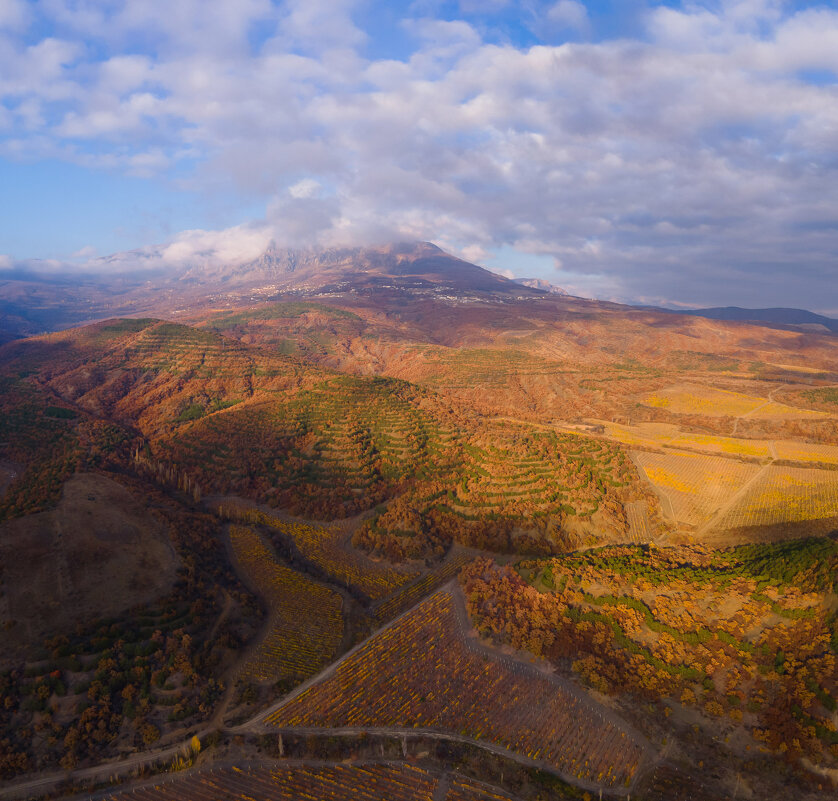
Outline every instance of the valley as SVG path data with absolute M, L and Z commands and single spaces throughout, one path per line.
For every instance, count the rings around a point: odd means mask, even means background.
M 2 799 L 101 793 L 103 798 L 314 797 L 411 799 L 709 799 L 780 797 L 792 785 L 805 801 L 831 798 L 838 761 L 838 543 L 838 341 L 832 333 L 674 314 L 578 298 L 514 284 L 424 244 L 313 255 L 274 251 L 232 276 L 201 274 L 174 300 L 127 287 L 117 302 L 132 315 L 104 319 L 8 342 L 0 348 L 0 773 Z

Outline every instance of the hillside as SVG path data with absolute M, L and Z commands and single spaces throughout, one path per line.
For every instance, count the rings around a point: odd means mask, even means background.
M 832 532 L 838 529 L 838 378 L 833 335 L 667 313 L 523 289 L 427 246 L 306 254 L 273 250 L 245 269 L 194 272 L 175 312 L 104 320 L 0 345 L 0 619 L 9 643 L 0 663 L 0 687 L 10 702 L 0 712 L 0 777 L 23 784 L 58 768 L 90 780 L 101 761 L 130 752 L 144 765 L 193 763 L 247 764 L 271 730 L 271 748 L 336 765 L 349 756 L 425 754 L 421 768 L 436 779 L 461 768 L 517 799 L 576 798 L 623 789 L 655 801 L 691 791 L 702 776 L 704 799 L 724 798 L 746 783 L 758 796 L 795 780 L 812 801 L 829 797 L 823 783 L 835 768 L 833 706 L 836 695 Z M 557 672 L 565 695 L 603 729 L 601 738 L 564 720 L 540 677 Z M 385 691 L 373 678 L 387 665 L 404 677 L 422 663 L 412 680 L 386 679 L 387 706 L 371 704 Z M 358 686 L 352 702 L 330 689 L 346 672 Z M 425 727 L 452 737 L 445 749 L 427 746 Z M 524 705 L 541 741 L 528 740 L 519 725 Z M 180 747 L 187 731 L 219 751 Z M 259 281 L 296 288 L 254 294 Z M 444 684 L 448 674 L 461 676 L 471 690 Z M 497 688 L 514 686 L 518 705 Z M 204 292 L 226 284 L 224 297 Z

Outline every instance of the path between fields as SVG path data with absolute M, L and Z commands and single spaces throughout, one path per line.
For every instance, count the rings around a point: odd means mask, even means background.
M 641 775 L 658 760 L 658 754 L 649 741 L 612 710 L 598 703 L 583 689 L 553 671 L 546 662 L 538 664 L 499 652 L 468 634 L 471 630 L 464 599 L 455 580 L 451 579 L 433 593 L 448 592 L 452 596 L 459 634 L 466 648 L 501 664 L 509 671 L 549 682 L 584 706 L 590 714 L 626 733 L 642 750 L 640 762 L 630 786 L 624 790 L 617 788 L 609 788 L 562 773 L 549 763 L 527 757 L 504 746 L 439 729 L 388 727 L 277 727 L 268 723 L 268 718 L 281 708 L 304 693 L 311 687 L 331 677 L 342 663 L 367 644 L 370 638 L 360 643 L 322 671 L 301 684 L 285 697 L 239 726 L 232 729 L 231 733 L 322 734 L 359 736 L 363 734 L 381 734 L 402 737 L 419 734 L 435 739 L 466 743 L 505 757 L 525 766 L 546 770 L 568 782 L 587 790 L 605 789 L 618 794 L 629 793 Z M 376 631 L 371 637 L 377 636 L 399 622 L 427 599 L 422 599 L 415 605 Z
M 774 462 L 774 457 L 770 461 L 763 465 L 760 470 L 749 479 L 720 507 L 714 515 L 697 529 L 694 536 L 697 538 L 711 530 L 722 520 L 725 514 L 745 497 L 749 489 L 767 472 Z
M 774 401 L 773 394 L 783 387 L 776 387 L 770 391 L 769 391 L 766 402 L 738 416 L 734 421 L 734 425 L 730 436 L 736 436 L 737 431 L 740 420 L 749 416 L 764 408 Z
M 217 729 L 230 698 L 227 694 L 212 718 L 203 727 L 186 732 L 187 739 L 164 748 L 137 753 L 125 758 L 68 772 L 56 771 L 37 778 L 10 784 L 0 790 L 0 799 L 17 799 L 45 793 L 63 783 L 97 782 L 129 777 L 140 768 L 170 763 L 175 757 L 188 753 L 191 738 L 196 735 L 200 740 Z M 603 788 L 614 794 L 629 794 L 638 781 L 660 757 L 647 740 L 611 710 L 599 704 L 584 691 L 568 680 L 532 663 L 498 652 L 466 634 L 470 627 L 464 601 L 457 589 L 456 581 L 452 579 L 435 592 L 448 591 L 453 595 L 458 626 L 466 646 L 502 663 L 507 669 L 549 680 L 564 692 L 570 694 L 595 715 L 624 731 L 642 748 L 643 754 L 631 785 L 627 788 Z M 345 728 L 331 729 L 318 727 L 304 728 L 289 727 L 286 732 L 298 734 L 336 734 L 357 735 L 374 733 L 403 738 L 420 736 L 443 741 L 458 742 L 474 746 L 529 767 L 545 770 L 583 789 L 599 791 L 600 785 L 562 774 L 548 763 L 530 758 L 488 741 L 479 740 L 442 730 L 390 727 Z M 280 734 L 284 729 L 267 726 L 265 721 L 275 710 L 297 697 L 312 685 L 331 676 L 341 662 L 353 654 L 367 642 L 369 637 L 279 701 L 241 725 L 223 730 L 227 734 L 261 733 L 267 730 Z M 393 626 L 427 599 L 423 599 L 371 635 L 375 636 Z M 233 691 L 230 683 L 226 693 Z

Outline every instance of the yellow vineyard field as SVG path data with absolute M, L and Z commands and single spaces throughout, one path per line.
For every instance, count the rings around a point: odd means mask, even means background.
M 838 516 L 838 471 L 769 466 L 750 488 L 744 498 L 722 518 L 719 528 L 728 529 L 749 526 L 760 526 L 816 520 Z
M 794 407 L 771 401 L 767 398 L 710 387 L 684 386 L 664 389 L 645 397 L 643 401 L 646 405 L 667 410 L 676 414 L 697 414 L 709 416 L 723 416 L 740 417 L 745 415 L 755 419 L 792 419 L 829 417 L 825 413 Z
M 769 458 L 771 454 L 769 443 L 761 440 L 752 440 L 694 433 L 684 433 L 670 439 L 667 444 L 671 447 L 700 450 L 704 452 L 756 458 Z
M 709 387 L 686 386 L 664 389 L 646 397 L 643 402 L 647 405 L 668 410 L 677 414 L 698 414 L 714 416 L 732 416 L 737 417 L 753 411 L 769 401 L 765 398 Z
M 687 453 L 662 453 L 634 452 L 632 456 L 647 478 L 664 498 L 662 505 L 665 514 L 671 515 L 677 523 L 689 526 L 699 526 L 708 520 L 740 489 L 760 470 L 760 466 L 726 458 Z
M 787 440 L 775 442 L 777 459 L 790 461 L 809 462 L 815 462 L 825 464 L 838 464 L 838 446 L 805 443 Z
M 606 436 L 628 446 L 660 449 L 664 447 L 703 451 L 708 453 L 755 458 L 771 458 L 770 444 L 766 441 L 688 432 L 682 432 L 679 426 L 665 423 L 640 423 L 634 426 L 630 426 L 598 420 L 590 422 L 604 426 Z
M 299 679 L 312 675 L 334 657 L 340 645 L 343 633 L 342 598 L 338 593 L 278 563 L 257 532 L 246 526 L 230 525 L 230 538 L 238 563 L 268 603 L 271 623 L 268 632 L 240 673 L 240 678 L 261 682 L 290 678 Z

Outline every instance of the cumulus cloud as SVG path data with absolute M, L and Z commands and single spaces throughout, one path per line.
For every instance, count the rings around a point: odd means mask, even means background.
M 490 43 L 472 23 L 434 17 L 435 3 L 417 3 L 405 27 L 416 46 L 401 60 L 368 58 L 369 36 L 358 21 L 365 4 L 357 0 L 305 0 L 228 2 L 140 0 L 129 4 L 57 0 L 27 5 L 0 0 L 0 19 L 25 27 L 29 5 L 51 21 L 51 38 L 29 43 L 9 22 L 0 36 L 0 155 L 18 158 L 61 158 L 145 176 L 159 176 L 208 193 L 234 192 L 265 203 L 265 218 L 214 241 L 210 232 L 188 232 L 174 241 L 165 257 L 182 260 L 248 251 L 273 238 L 287 244 L 376 242 L 388 237 L 430 239 L 479 259 L 503 247 L 554 258 L 563 268 L 550 279 L 625 299 L 698 304 L 799 305 L 821 308 L 833 286 L 838 243 L 838 93 L 829 76 L 838 76 L 838 12 L 822 7 L 798 10 L 779 0 L 726 0 L 720 3 L 657 6 L 647 14 L 644 38 L 530 47 Z M 550 23 L 581 31 L 591 24 L 583 3 L 562 0 L 542 7 Z M 807 80 L 813 70 L 827 79 Z
M 575 0 L 560 0 L 549 8 L 546 15 L 547 19 L 552 23 L 560 27 L 580 31 L 587 30 L 589 22 L 587 9 L 584 4 Z

